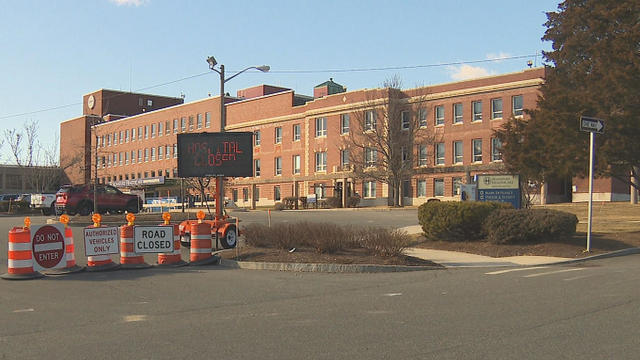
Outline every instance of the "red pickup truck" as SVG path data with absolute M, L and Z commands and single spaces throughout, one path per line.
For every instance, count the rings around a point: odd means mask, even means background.
M 94 209 L 94 189 L 93 185 L 64 185 L 56 194 L 56 200 L 55 204 L 56 214 L 59 215 L 65 212 L 70 215 L 79 214 L 83 216 L 89 215 Z M 98 213 L 104 213 L 109 212 L 111 213 L 128 211 L 126 212 L 137 213 L 143 207 L 142 200 L 136 195 L 126 194 L 114 187 L 107 185 L 97 185 L 97 195 Z

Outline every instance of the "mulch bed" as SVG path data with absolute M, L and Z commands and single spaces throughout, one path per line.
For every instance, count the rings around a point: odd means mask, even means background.
M 370 255 L 363 249 L 350 249 L 331 254 L 321 254 L 310 248 L 297 248 L 293 251 L 283 250 L 271 248 L 259 248 L 243 245 L 236 250 L 222 252 L 220 255 L 226 259 L 241 261 L 269 262 L 280 263 L 322 263 L 345 264 L 397 265 L 410 266 L 440 266 L 430 261 L 408 256 L 388 257 L 383 257 Z

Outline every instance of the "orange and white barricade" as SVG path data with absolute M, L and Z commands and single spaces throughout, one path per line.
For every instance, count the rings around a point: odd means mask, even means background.
M 110 253 L 109 255 L 93 255 L 87 257 L 87 266 L 86 270 L 90 272 L 106 271 L 111 270 L 117 269 L 120 265 L 112 260 Z M 92 217 L 93 225 L 87 228 L 101 228 L 101 214 L 94 214 Z
M 212 255 L 212 245 L 211 224 L 201 221 L 204 219 L 205 215 L 203 211 L 199 211 L 197 214 L 198 222 L 191 225 L 190 254 L 190 265 L 206 265 L 215 263 L 219 261 L 219 257 Z
M 173 238 L 174 248 L 173 252 L 167 253 L 158 253 L 157 264 L 160 266 L 168 266 L 177 267 L 187 265 L 187 263 L 181 259 L 181 248 L 179 228 L 178 224 L 173 224 Z M 161 225 L 170 225 L 169 221 L 171 217 L 169 213 L 165 212 L 163 216 L 164 223 Z
M 30 220 L 27 216 L 25 219 L 25 227 L 15 227 L 8 232 L 8 272 L 0 276 L 1 278 L 9 280 L 20 280 L 33 279 L 43 277 L 41 273 L 34 271 L 33 264 L 33 252 L 31 240 L 31 233 L 29 228 L 30 224 Z
M 128 224 L 120 227 L 120 260 L 121 268 L 126 269 L 139 269 L 152 267 L 151 265 L 145 262 L 143 255 L 135 252 L 134 245 L 134 228 L 135 214 L 129 213 L 126 217 Z
M 65 255 L 66 265 L 64 268 L 51 270 L 44 272 L 48 275 L 57 275 L 73 273 L 83 271 L 85 267 L 77 266 L 75 258 L 75 246 L 72 231 L 70 227 L 68 227 L 69 217 L 64 214 L 60 216 L 60 222 L 64 224 L 65 228 L 64 238 L 65 248 Z

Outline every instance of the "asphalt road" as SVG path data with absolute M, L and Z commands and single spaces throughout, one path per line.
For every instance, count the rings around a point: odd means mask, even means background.
M 294 273 L 227 269 L 219 266 L 135 270 L 78 274 L 27 281 L 0 281 L 0 359 L 209 359 L 488 359 L 603 359 L 636 359 L 640 326 L 640 254 L 567 266 L 437 270 L 407 273 L 353 274 Z

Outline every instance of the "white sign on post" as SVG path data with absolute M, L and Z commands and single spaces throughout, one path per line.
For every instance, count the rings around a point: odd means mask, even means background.
M 115 254 L 119 253 L 119 227 L 103 227 L 93 228 L 89 227 L 84 229 L 85 256 L 95 256 Z
M 62 224 L 49 224 L 51 225 L 34 226 L 30 227 L 33 256 L 33 267 L 35 271 L 39 271 L 62 268 L 66 266 L 65 256 L 64 227 Z
M 587 239 L 587 246 L 586 251 L 589 252 L 591 247 L 592 221 L 593 184 L 594 157 L 595 147 L 595 133 L 602 134 L 604 133 L 605 120 L 585 116 L 581 116 L 580 121 L 580 131 L 590 132 L 589 161 L 589 191 L 588 214 Z
M 160 225 L 158 226 L 134 226 L 134 251 L 137 253 L 166 253 L 174 251 L 173 230 L 173 226 L 169 225 Z

